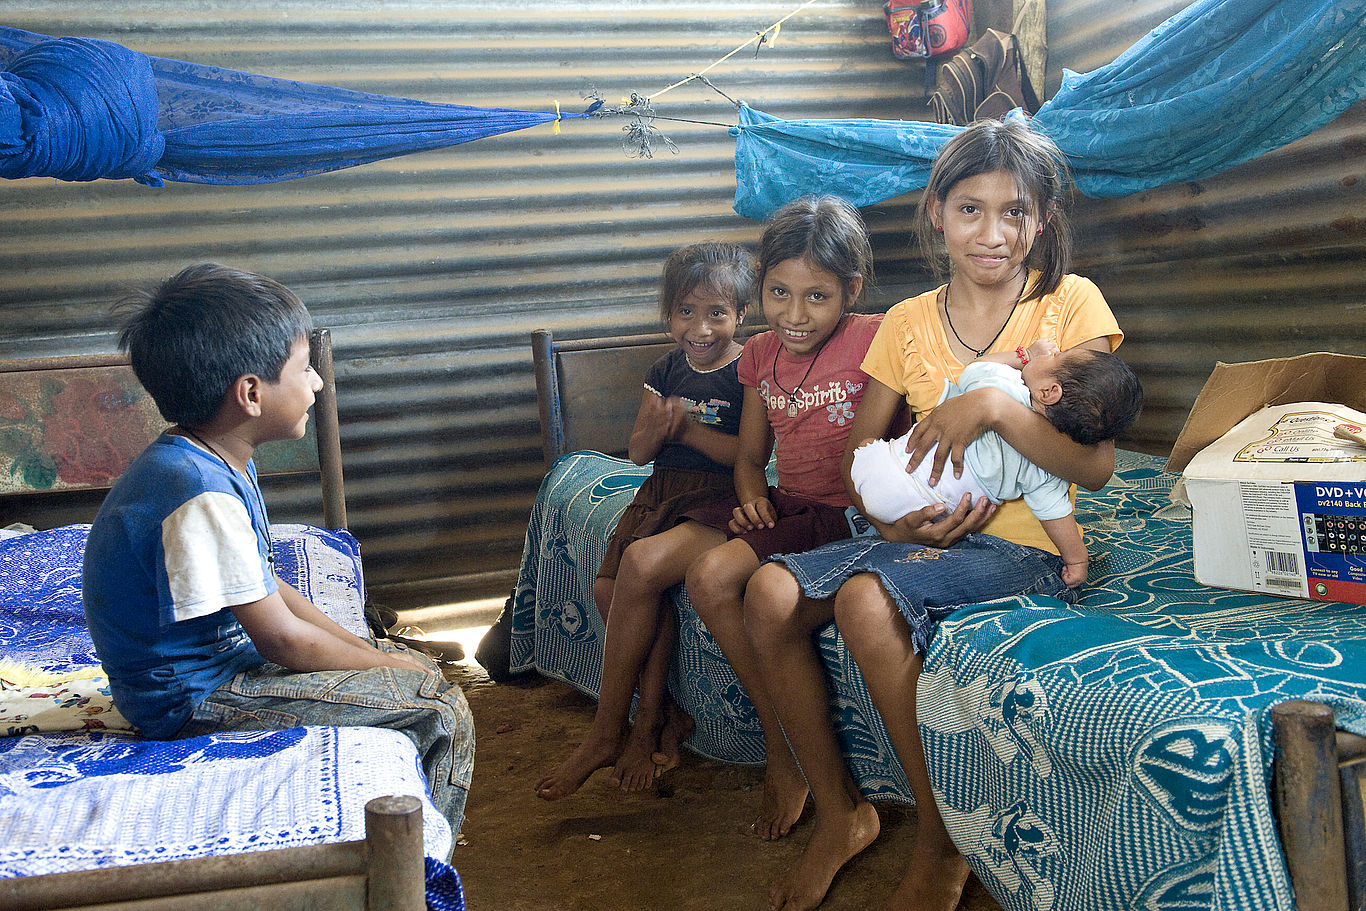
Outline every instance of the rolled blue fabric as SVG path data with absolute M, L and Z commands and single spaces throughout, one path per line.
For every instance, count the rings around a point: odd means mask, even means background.
M 93 39 L 65 37 L 39 42 L 12 56 L 7 71 L 0 74 L 0 176 L 11 178 L 46 176 L 75 182 L 104 178 L 131 178 L 156 186 L 162 182 L 153 170 L 164 151 L 164 140 L 157 128 L 158 104 L 156 85 L 148 57 L 117 44 Z
M 0 177 L 50 176 L 65 180 L 132 178 L 157 187 L 165 180 L 215 184 L 253 184 L 287 180 L 553 122 L 588 116 L 443 104 L 361 92 L 141 54 L 111 42 L 82 38 L 59 39 L 0 25 Z

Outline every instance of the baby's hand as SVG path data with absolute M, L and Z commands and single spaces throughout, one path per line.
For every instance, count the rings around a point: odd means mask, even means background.
M 772 528 L 776 522 L 776 511 L 768 497 L 761 497 L 754 500 L 749 501 L 735 508 L 729 525 L 731 532 L 738 535 L 758 530 L 762 528 Z
M 1061 575 L 1062 579 L 1069 588 L 1076 588 L 1086 583 L 1088 572 L 1089 562 L 1089 558 L 1076 562 L 1069 562 L 1064 565 Z

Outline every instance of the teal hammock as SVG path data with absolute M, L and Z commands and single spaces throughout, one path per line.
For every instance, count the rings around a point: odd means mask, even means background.
M 1085 75 L 1065 70 L 1060 91 L 1031 118 L 1035 127 L 1052 137 L 1066 157 L 1079 191 L 1091 197 L 1118 197 L 1167 184 L 1210 176 L 1289 143 L 1326 124 L 1366 95 L 1366 0 L 1201 0 L 1165 22 L 1111 63 Z M 786 202 L 806 193 L 832 193 L 863 207 L 924 187 L 936 152 L 963 127 L 912 121 L 850 120 L 781 120 L 741 105 L 739 126 L 730 130 L 737 140 L 735 212 L 759 220 Z

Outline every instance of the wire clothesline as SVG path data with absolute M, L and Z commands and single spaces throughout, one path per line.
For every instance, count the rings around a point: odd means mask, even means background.
M 703 69 L 684 78 L 645 98 L 648 102 L 695 79 L 704 77 L 706 73 L 751 45 L 757 43 L 756 51 L 765 44 L 772 45 L 780 32 L 782 24 L 806 8 L 814 4 L 818 0 L 807 0 L 765 29 L 755 33 L 755 35 Z M 738 102 L 734 102 L 738 106 Z

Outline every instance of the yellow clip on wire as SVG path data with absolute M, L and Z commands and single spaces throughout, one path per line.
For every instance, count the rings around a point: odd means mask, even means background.
M 560 123 L 562 118 L 560 104 L 557 99 L 555 102 L 556 116 L 552 130 L 553 135 L 559 135 L 561 131 Z

